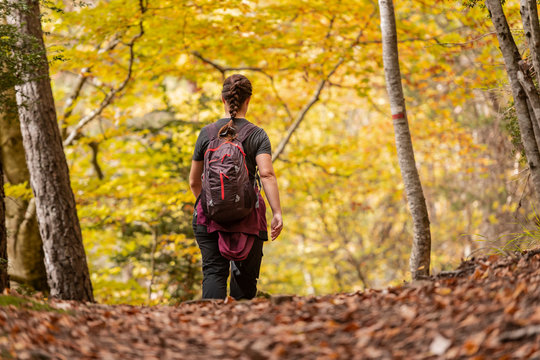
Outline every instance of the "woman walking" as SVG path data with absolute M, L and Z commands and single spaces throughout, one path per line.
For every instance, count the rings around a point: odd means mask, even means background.
M 269 204 L 273 213 L 270 236 L 274 241 L 282 231 L 283 223 L 277 181 L 272 165 L 270 140 L 263 129 L 254 125 L 245 119 L 252 93 L 252 85 L 244 75 L 234 74 L 224 81 L 222 92 L 222 99 L 227 117 L 205 127 L 201 130 L 195 146 L 190 175 L 190 188 L 197 199 L 193 221 L 195 236 L 202 255 L 203 285 L 203 299 L 224 299 L 227 295 L 227 278 L 231 272 L 230 295 L 236 299 L 250 299 L 255 297 L 263 252 L 263 242 L 268 239 L 264 200 L 259 192 L 257 170 Z M 243 190 L 237 190 L 243 186 Z

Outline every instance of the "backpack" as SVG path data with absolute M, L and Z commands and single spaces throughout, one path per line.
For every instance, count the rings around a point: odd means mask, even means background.
M 207 129 L 210 142 L 204 156 L 204 166 L 202 178 L 201 205 L 206 217 L 219 223 L 228 223 L 240 220 L 250 214 L 258 203 L 258 196 L 255 186 L 249 182 L 249 173 L 246 163 L 246 155 L 243 148 L 242 142 L 258 127 L 250 123 L 245 124 L 237 133 L 236 138 L 230 141 L 219 137 L 217 123 L 212 123 Z

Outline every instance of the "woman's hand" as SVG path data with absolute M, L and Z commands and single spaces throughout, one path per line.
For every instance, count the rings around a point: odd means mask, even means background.
M 280 234 L 283 228 L 283 224 L 282 215 L 281 213 L 277 213 L 273 215 L 273 218 L 271 222 L 271 235 L 272 241 L 276 239 Z

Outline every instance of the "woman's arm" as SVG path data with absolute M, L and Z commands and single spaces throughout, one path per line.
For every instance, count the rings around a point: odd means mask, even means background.
M 256 156 L 256 161 L 265 193 L 273 213 L 273 218 L 271 224 L 271 236 L 273 241 L 278 237 L 282 230 L 283 226 L 282 214 L 278 189 L 277 179 L 275 175 L 272 163 L 271 155 L 267 154 L 260 154 Z
M 190 186 L 191 190 L 197 199 L 201 192 L 202 188 L 202 182 L 201 177 L 203 170 L 204 162 L 202 161 L 198 161 L 192 160 L 192 164 L 189 177 Z

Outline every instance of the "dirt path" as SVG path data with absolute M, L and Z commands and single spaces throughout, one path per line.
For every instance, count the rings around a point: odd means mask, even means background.
M 20 359 L 436 359 L 440 358 L 509 359 L 540 359 L 540 254 L 529 253 L 518 257 L 489 257 L 463 263 L 457 271 L 426 281 L 383 290 L 370 290 L 360 293 L 315 297 L 277 297 L 244 302 L 218 301 L 184 303 L 176 307 L 150 307 L 87 305 L 69 302 L 50 301 L 37 310 L 43 303 L 35 300 L 23 305 L 0 306 L 0 357 Z

